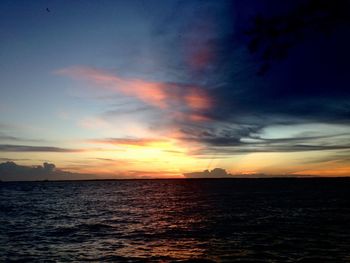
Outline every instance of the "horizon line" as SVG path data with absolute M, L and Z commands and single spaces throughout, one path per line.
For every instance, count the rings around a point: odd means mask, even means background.
M 296 179 L 350 179 L 350 175 L 348 176 L 291 176 L 285 177 L 281 176 L 269 177 L 238 177 L 230 178 L 226 177 L 216 178 L 126 178 L 104 179 L 87 179 L 55 180 L 51 180 L 47 179 L 41 180 L 5 180 L 7 181 L 0 180 L 0 183 L 23 182 L 45 182 L 43 183 L 50 182 L 80 182 L 109 181 L 134 181 L 157 180 L 212 180 L 257 180 L 255 179 L 261 180 L 282 179 L 286 180 L 291 179 L 295 180 Z

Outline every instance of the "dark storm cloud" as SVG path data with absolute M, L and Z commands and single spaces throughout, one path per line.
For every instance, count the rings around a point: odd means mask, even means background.
M 215 127 L 197 127 L 186 125 L 188 126 L 181 129 L 183 136 L 181 139 L 188 141 L 193 141 L 202 142 L 208 145 L 225 146 L 241 145 L 241 138 L 249 137 L 261 131 L 263 126 L 259 125 L 233 124 L 227 124 L 225 125 L 219 125 Z
M 315 131 L 311 132 L 301 132 L 289 137 L 283 137 L 273 138 L 266 137 L 264 129 L 270 125 L 270 123 L 264 124 L 229 124 L 225 123 L 214 127 L 192 127 L 188 125 L 181 130 L 182 134 L 181 140 L 192 142 L 198 142 L 204 144 L 208 148 L 203 152 L 212 152 L 229 154 L 234 153 L 265 152 L 288 152 L 305 151 L 326 150 L 349 149 L 350 133 L 346 133 L 331 131 L 327 134 L 319 133 Z M 274 123 L 282 123 L 277 121 Z
M 243 143 L 239 146 L 228 146 L 222 147 L 218 146 L 214 147 L 208 147 L 189 152 L 189 154 L 205 159 L 208 159 L 208 156 L 212 156 L 217 158 L 226 156 L 253 153 L 262 153 L 285 152 L 283 153 L 292 152 L 298 152 L 321 151 L 344 150 L 350 149 L 350 145 L 341 146 L 343 145 L 327 146 L 302 145 L 296 144 L 298 145 L 283 145 L 279 146 L 269 145 L 248 145 Z
M 227 151 L 226 146 L 234 147 L 228 152 L 285 152 L 347 149 L 349 144 L 331 143 L 334 137 L 320 138 L 312 137 L 276 139 L 263 139 L 259 133 L 265 128 L 278 124 L 288 125 L 306 123 L 350 124 L 350 90 L 349 65 L 350 27 L 346 26 L 348 22 L 344 17 L 349 16 L 350 9 L 340 9 L 338 4 L 345 4 L 344 0 L 334 4 L 326 1 L 295 1 L 288 3 L 271 0 L 267 1 L 253 1 L 249 3 L 238 1 L 232 2 L 206 3 L 193 1 L 176 10 L 178 16 L 185 19 L 179 20 L 168 19 L 166 24 L 155 24 L 155 45 L 166 42 L 177 47 L 180 53 L 161 53 L 165 66 L 177 69 L 178 76 L 182 76 L 185 81 L 201 84 L 201 88 L 206 89 L 214 102 L 214 106 L 203 114 L 209 121 L 202 124 L 194 123 L 187 120 L 177 123 L 185 134 L 183 139 L 199 141 L 211 147 L 220 147 L 223 152 Z M 305 26 L 305 34 L 288 46 L 288 52 L 282 56 L 274 53 L 269 58 L 269 69 L 259 75 L 259 69 L 266 61 L 265 56 L 258 52 L 251 52 L 251 42 L 255 35 L 245 33 L 255 31 L 259 26 L 258 16 L 262 17 L 269 23 L 260 34 L 264 34 L 259 44 L 266 48 L 274 43 L 269 36 L 269 29 L 276 27 L 281 23 L 298 23 L 300 19 L 311 22 Z M 331 34 L 326 35 L 318 29 L 323 28 L 322 19 L 314 19 L 314 10 L 320 10 L 329 19 L 333 19 L 331 25 Z M 278 43 L 271 52 L 279 52 L 283 45 L 289 41 L 291 34 L 287 29 L 278 35 Z M 192 10 L 197 15 L 190 17 L 184 10 Z M 242 141 L 243 138 L 256 139 L 255 143 Z M 333 16 L 340 10 L 343 14 L 339 19 Z M 324 141 L 314 145 L 310 142 L 317 139 Z M 166 27 L 172 27 L 172 33 L 167 33 Z M 181 31 L 181 38 L 175 35 Z
M 76 149 L 70 149 L 57 147 L 47 146 L 39 146 L 19 145 L 14 145 L 4 144 L 0 144 L 0 152 L 79 152 L 82 150 Z
M 331 146 L 324 145 L 324 142 L 330 139 L 338 137 L 340 135 L 330 135 L 326 136 L 312 136 L 300 137 L 278 138 L 263 138 L 259 136 L 235 137 L 221 137 L 215 136 L 198 139 L 201 141 L 209 145 L 216 146 L 245 146 L 267 147 L 274 146 L 273 147 L 282 149 L 284 147 L 293 147 L 292 151 L 299 147 L 301 149 L 300 145 L 304 145 L 304 150 L 311 149 L 318 149 L 316 148 L 325 149 L 334 147 L 336 149 L 349 148 L 348 144 L 334 145 L 329 145 Z M 311 144 L 309 148 L 306 143 L 313 144 L 318 143 L 323 145 L 312 145 Z
M 240 129 L 232 128 L 225 131 L 212 129 L 208 131 L 202 131 L 199 133 L 194 133 L 194 129 L 190 132 L 187 131 L 187 136 L 180 138 L 183 140 L 191 142 L 200 142 L 206 146 L 201 149 L 197 149 L 190 154 L 203 158 L 207 158 L 207 156 L 219 156 L 223 157 L 226 155 L 265 152 L 296 152 L 319 151 L 346 150 L 350 149 L 350 143 L 349 145 L 350 133 L 343 133 L 324 135 L 294 135 L 293 137 L 277 138 L 265 138 L 261 135 L 262 130 L 259 126 L 248 127 L 244 127 Z
M 350 145 L 331 145 L 327 146 L 317 145 L 299 144 L 281 145 L 257 145 L 251 144 L 243 143 L 238 146 L 227 146 L 223 147 L 218 146 L 214 147 L 208 147 L 196 150 L 189 153 L 189 154 L 206 159 L 208 159 L 207 155 L 215 157 L 228 155 L 228 156 L 237 154 L 238 155 L 242 154 L 255 153 L 265 153 L 282 152 L 286 153 L 291 152 L 298 152 L 321 151 L 350 150 Z
M 285 118 L 303 118 L 311 121 L 349 123 L 350 116 L 349 91 L 350 82 L 348 77 L 350 54 L 348 49 L 350 42 L 349 29 L 341 28 L 341 24 L 337 24 L 333 34 L 327 38 L 316 32 L 305 36 L 305 41 L 300 41 L 296 46 L 291 48 L 288 56 L 283 60 L 272 61 L 271 69 L 263 76 L 257 76 L 255 68 L 262 62 L 259 58 L 247 52 L 247 41 L 240 39 L 237 32 L 230 32 L 235 36 L 232 40 L 222 35 L 217 44 L 225 53 L 219 54 L 212 68 L 220 70 L 219 77 L 223 85 L 215 89 L 214 95 L 220 103 L 213 116 L 235 119 L 239 116 L 246 115 L 269 116 L 285 116 Z M 283 7 L 284 3 L 275 4 L 274 11 L 259 10 L 257 5 L 256 12 L 263 12 L 262 15 L 273 19 L 276 15 L 280 17 L 293 11 L 296 5 L 291 6 L 290 9 Z M 237 68 L 237 63 L 252 69 L 238 76 L 232 69 Z M 235 24 L 241 25 L 236 30 L 243 30 L 240 21 L 250 21 L 242 13 Z M 254 26 L 254 20 L 244 24 L 249 28 Z M 243 46 L 238 51 L 234 46 Z M 235 8 L 239 9 L 242 5 L 238 4 Z M 215 71 L 214 76 L 219 74 Z M 227 35 L 231 35 L 228 30 Z

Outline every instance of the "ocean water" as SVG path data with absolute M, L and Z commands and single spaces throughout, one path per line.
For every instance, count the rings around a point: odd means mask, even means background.
M 37 182 L 0 183 L 0 262 L 101 262 L 105 261 L 118 262 L 350 262 L 350 179 L 223 179 L 221 180 L 140 180 L 116 181 Z

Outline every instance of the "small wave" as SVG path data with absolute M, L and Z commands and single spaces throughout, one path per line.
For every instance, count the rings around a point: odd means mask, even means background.
M 101 223 L 89 223 L 85 224 L 85 223 L 77 226 L 78 229 L 81 230 L 89 231 L 94 232 L 102 232 L 106 230 L 111 230 L 115 228 L 113 226 Z
M 349 253 L 350 249 L 348 220 L 350 213 L 348 202 L 350 181 L 335 182 L 330 186 L 328 180 L 321 191 L 314 190 L 309 182 L 299 181 L 293 185 L 271 181 L 271 187 L 265 187 L 269 182 L 259 180 L 251 181 L 248 186 L 247 181 L 211 181 L 209 187 L 208 182 L 198 180 L 179 184 L 178 181 L 144 183 L 139 181 L 111 184 L 107 182 L 83 182 L 52 184 L 50 192 L 44 192 L 35 183 L 26 185 L 31 192 L 27 193 L 18 192 L 18 184 L 14 183 L 0 199 L 0 262 L 48 262 L 52 260 L 56 262 L 68 261 L 75 262 L 204 262 L 350 262 Z M 141 186 L 149 192 L 146 199 L 143 191 L 134 190 Z M 78 186 L 80 197 L 76 198 Z M 285 191 L 282 199 L 281 189 Z
M 114 227 L 109 225 L 98 223 L 90 223 L 92 224 L 86 223 L 85 223 L 73 226 L 68 226 L 58 227 L 54 229 L 51 234 L 54 236 L 67 236 L 80 232 L 94 232 L 92 233 L 100 232 L 102 233 L 108 230 L 110 230 L 114 228 Z

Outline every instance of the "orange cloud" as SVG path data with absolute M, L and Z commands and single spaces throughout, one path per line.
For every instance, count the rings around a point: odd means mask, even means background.
M 216 19 L 210 16 L 206 16 L 205 20 L 199 20 L 188 28 L 187 38 L 184 38 L 184 48 L 185 60 L 190 67 L 195 71 L 202 70 L 206 68 L 213 63 L 217 56 L 216 47 L 214 40 L 217 36 L 218 28 L 216 23 Z
M 336 163 L 338 162 L 336 161 L 330 161 L 325 163 L 321 164 L 320 163 L 313 167 L 307 168 L 293 173 L 291 174 L 299 176 L 297 175 L 304 176 L 302 175 L 319 176 L 350 176 L 350 168 L 349 164 Z
M 188 116 L 189 120 L 190 120 L 194 122 L 207 122 L 211 120 L 211 119 L 203 115 L 197 114 L 191 114 L 190 116 L 189 114 L 189 118 Z
M 212 104 L 212 100 L 207 95 L 204 91 L 196 88 L 193 88 L 189 90 L 190 91 L 186 94 L 185 99 L 188 106 L 189 104 L 191 108 L 197 110 L 203 110 L 211 108 Z
M 71 76 L 71 77 L 86 80 L 92 82 L 100 87 L 124 94 L 124 95 L 136 98 L 143 102 L 162 109 L 177 109 L 179 108 L 193 110 L 204 110 L 209 109 L 212 105 L 211 100 L 206 91 L 199 87 L 195 86 L 187 86 L 170 83 L 147 81 L 140 79 L 133 79 L 123 78 L 113 74 L 100 70 L 83 67 L 72 67 L 55 71 L 59 74 Z
M 83 67 L 72 67 L 57 71 L 56 73 L 71 76 L 71 77 L 86 80 L 92 82 L 100 87 L 114 91 L 124 94 L 128 96 L 135 97 L 142 101 L 157 107 L 162 108 L 168 107 L 166 102 L 168 95 L 166 92 L 164 83 L 149 82 L 137 79 L 125 79 L 109 73 L 100 70 Z

